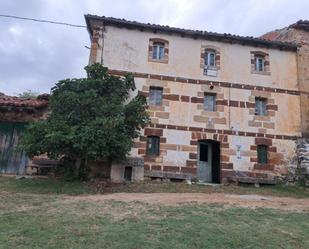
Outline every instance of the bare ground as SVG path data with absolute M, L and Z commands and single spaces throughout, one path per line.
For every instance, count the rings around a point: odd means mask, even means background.
M 69 202 L 88 201 L 102 202 L 111 200 L 115 201 L 130 202 L 142 202 L 146 203 L 176 206 L 182 204 L 193 203 L 204 204 L 222 204 L 226 206 L 232 206 L 252 208 L 273 208 L 288 211 L 305 212 L 309 212 L 309 199 L 303 199 L 287 197 L 278 197 L 255 195 L 241 195 L 217 193 L 206 194 L 202 193 L 112 193 L 114 194 L 98 195 L 65 196 L 65 201 Z

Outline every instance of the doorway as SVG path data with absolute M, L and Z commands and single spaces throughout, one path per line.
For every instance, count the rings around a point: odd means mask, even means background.
M 202 140 L 198 142 L 198 152 L 197 173 L 197 177 L 198 181 L 202 182 L 213 183 L 220 183 L 220 144 L 218 141 L 212 140 Z
M 124 176 L 125 181 L 132 181 L 132 167 L 125 167 Z
M 18 148 L 20 137 L 25 129 L 25 123 L 4 122 L 0 122 L 0 173 L 11 174 L 25 174 L 25 167 L 27 162 L 27 158 L 24 152 Z

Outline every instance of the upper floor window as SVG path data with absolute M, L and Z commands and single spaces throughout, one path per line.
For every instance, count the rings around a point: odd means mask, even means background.
M 261 98 L 256 98 L 255 101 L 255 115 L 267 115 L 266 108 L 267 99 Z
M 215 68 L 216 65 L 215 60 L 215 56 L 216 56 L 214 51 L 210 51 L 206 50 L 205 53 L 205 66 L 208 68 Z
M 202 45 L 201 48 L 200 66 L 203 70 L 203 73 L 204 75 L 216 77 L 218 73 L 218 70 L 220 70 L 220 48 L 215 46 L 209 45 Z
M 160 145 L 160 138 L 156 136 L 148 136 L 147 139 L 147 145 L 146 154 L 152 156 L 158 156 L 160 151 L 159 147 Z
M 204 109 L 205 111 L 212 112 L 216 111 L 216 95 L 211 93 L 205 93 L 204 100 Z
M 265 71 L 265 61 L 264 57 L 260 56 L 256 56 L 255 59 L 255 70 L 261 72 Z
M 162 105 L 162 98 L 163 92 L 163 88 L 159 87 L 150 87 L 149 94 L 149 105 L 156 105 L 158 106 Z
M 261 74 L 266 75 L 270 75 L 270 65 L 269 54 L 266 53 L 262 51 L 251 51 L 251 73 Z
M 151 38 L 149 41 L 149 42 L 148 61 L 153 62 L 168 63 L 169 42 L 166 40 L 159 38 Z
M 152 55 L 152 59 L 157 60 L 163 60 L 164 56 L 164 44 L 160 42 L 154 42 L 153 44 Z
M 263 164 L 267 164 L 268 162 L 268 146 L 266 145 L 257 145 L 257 159 L 258 163 Z

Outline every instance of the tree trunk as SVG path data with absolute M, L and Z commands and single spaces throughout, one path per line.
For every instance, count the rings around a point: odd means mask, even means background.
M 82 161 L 82 159 L 81 158 L 77 158 L 75 162 L 75 177 L 79 178 L 77 177 L 79 177 L 80 169 Z

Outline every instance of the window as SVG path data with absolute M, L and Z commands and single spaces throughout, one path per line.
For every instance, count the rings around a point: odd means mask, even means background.
M 162 105 L 162 99 L 163 89 L 159 87 L 150 87 L 149 98 L 149 105 L 158 105 L 158 106 Z
M 265 61 L 264 57 L 260 56 L 256 56 L 255 59 L 255 70 L 261 72 L 265 71 Z
M 215 63 L 215 52 L 213 51 L 205 51 L 205 66 L 208 68 L 214 68 L 216 66 Z
M 160 138 L 156 136 L 148 136 L 147 139 L 147 147 L 146 152 L 147 150 L 147 155 L 156 156 L 160 155 L 159 154 L 159 146 Z
M 209 93 L 205 93 L 204 100 L 204 110 L 207 111 L 212 112 L 216 111 L 216 95 L 214 94 Z
M 267 100 L 263 98 L 256 98 L 255 101 L 255 115 L 259 115 L 263 116 L 266 115 L 266 104 Z
M 263 164 L 267 164 L 268 162 L 268 147 L 265 145 L 258 145 L 257 148 L 257 155 L 258 163 Z
M 148 54 L 148 61 L 151 62 L 168 64 L 169 47 L 169 43 L 167 40 L 160 38 L 151 38 L 149 39 Z
M 161 42 L 154 42 L 153 44 L 152 55 L 152 59 L 157 60 L 163 60 L 164 58 L 164 50 L 165 44 Z

